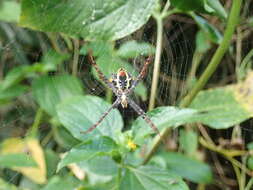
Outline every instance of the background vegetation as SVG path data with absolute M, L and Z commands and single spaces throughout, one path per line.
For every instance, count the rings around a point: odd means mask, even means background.
M 231 0 L 227 1 L 211 0 L 184 0 L 178 1 L 138 0 L 53 0 L 1 0 L 0 5 L 0 140 L 0 189 L 61 190 L 77 189 L 94 190 L 104 189 L 137 190 L 232 189 L 249 190 L 253 188 L 253 139 L 252 135 L 253 97 L 253 75 L 252 71 L 253 41 L 253 1 Z M 87 60 L 87 52 L 92 49 L 97 64 L 108 77 L 122 67 L 137 76 L 147 55 L 153 55 L 154 63 L 150 66 L 147 78 L 136 88 L 134 98 L 145 110 L 161 132 L 162 139 L 138 115 L 124 114 L 116 109 L 111 112 L 96 130 L 87 134 L 80 133 L 94 124 L 109 107 L 115 98 L 111 91 L 99 80 L 96 73 Z M 172 57 L 187 57 L 187 62 L 180 60 Z M 186 46 L 180 46 L 187 39 Z M 175 40 L 180 43 L 172 45 Z

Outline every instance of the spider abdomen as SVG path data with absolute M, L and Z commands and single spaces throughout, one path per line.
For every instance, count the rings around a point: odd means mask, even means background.
M 132 83 L 132 79 L 130 75 L 131 74 L 128 74 L 126 70 L 121 68 L 120 68 L 117 73 L 117 75 L 116 75 L 114 80 L 116 89 L 123 92 L 124 91 L 128 89 L 130 89 Z

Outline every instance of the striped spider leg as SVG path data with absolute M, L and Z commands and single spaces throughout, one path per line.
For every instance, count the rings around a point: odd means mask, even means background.
M 96 123 L 85 131 L 80 133 L 85 133 L 85 134 L 94 130 L 104 119 L 110 112 L 120 104 L 121 104 L 123 108 L 126 108 L 129 104 L 137 113 L 139 115 L 147 122 L 154 131 L 160 135 L 158 128 L 155 125 L 142 109 L 132 100 L 128 97 L 130 96 L 141 79 L 143 79 L 146 73 L 148 65 L 149 65 L 151 61 L 150 57 L 148 58 L 138 76 L 135 80 L 133 78 L 125 69 L 121 68 L 118 70 L 116 74 L 112 74 L 112 76 L 109 81 L 99 68 L 95 62 L 90 52 L 88 56 L 89 60 L 96 70 L 98 74 L 100 79 L 111 89 L 117 97 L 116 101 L 113 104 L 100 118 Z

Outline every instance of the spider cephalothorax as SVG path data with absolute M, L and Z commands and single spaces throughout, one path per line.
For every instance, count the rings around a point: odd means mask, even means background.
M 133 92 L 135 88 L 144 76 L 146 72 L 148 66 L 151 60 L 149 57 L 147 61 L 146 61 L 141 71 L 136 79 L 133 79 L 133 78 L 125 69 L 121 68 L 118 70 L 116 74 L 112 74 L 111 78 L 107 79 L 106 77 L 101 71 L 95 62 L 90 52 L 88 55 L 88 58 L 90 62 L 94 67 L 96 70 L 98 74 L 100 79 L 110 88 L 117 97 L 117 98 L 110 108 L 109 107 L 108 111 L 103 114 L 96 124 L 95 124 L 89 128 L 83 133 L 87 133 L 95 129 L 103 120 L 109 113 L 112 109 L 116 108 L 120 103 L 124 109 L 125 108 L 129 105 L 150 125 L 150 127 L 160 135 L 160 134 L 157 128 L 151 120 L 146 114 L 130 97 L 130 96 Z

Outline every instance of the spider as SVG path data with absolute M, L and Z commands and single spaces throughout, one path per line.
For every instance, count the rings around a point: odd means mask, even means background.
M 138 114 L 138 115 L 142 117 L 156 133 L 160 135 L 158 128 L 155 125 L 142 109 L 131 99 L 130 100 L 130 96 L 133 92 L 135 88 L 138 84 L 144 77 L 147 71 L 148 65 L 149 65 L 151 61 L 151 57 L 148 58 L 144 64 L 144 65 L 136 79 L 133 78 L 125 69 L 121 68 L 117 71 L 117 73 L 112 74 L 111 78 L 107 79 L 106 77 L 99 68 L 95 61 L 94 60 L 90 51 L 88 54 L 88 59 L 89 61 L 95 69 L 98 74 L 99 78 L 111 89 L 116 96 L 117 97 L 115 101 L 112 105 L 101 117 L 96 123 L 87 130 L 82 132 L 80 132 L 85 134 L 90 132 L 94 130 L 104 119 L 110 112 L 120 104 L 123 108 L 127 108 L 128 105 L 134 109 Z

